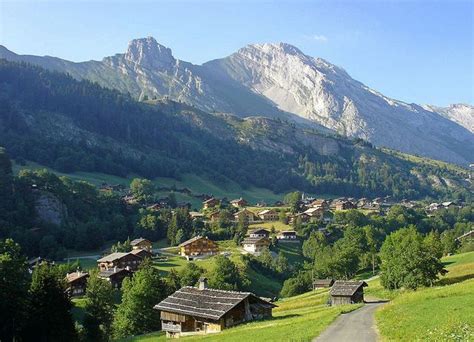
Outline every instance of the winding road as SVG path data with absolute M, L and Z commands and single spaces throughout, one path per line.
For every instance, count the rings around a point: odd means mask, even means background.
M 373 342 L 378 341 L 378 335 L 376 329 L 374 315 L 376 309 L 380 306 L 385 304 L 385 301 L 371 301 L 373 302 L 368 302 L 361 308 L 346 314 L 341 314 L 323 333 L 313 340 L 313 342 Z

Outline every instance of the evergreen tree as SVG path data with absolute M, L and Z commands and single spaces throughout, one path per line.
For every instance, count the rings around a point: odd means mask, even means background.
M 86 301 L 85 307 L 84 326 L 87 340 L 94 341 L 105 341 L 109 340 L 113 318 L 114 308 L 114 292 L 111 284 L 107 281 L 98 277 L 98 270 L 90 271 L 90 275 L 87 282 L 87 288 L 85 297 Z
M 32 280 L 29 292 L 29 305 L 27 318 L 23 336 L 26 341 L 72 341 L 76 339 L 76 332 L 71 313 L 72 304 L 66 292 L 65 282 L 56 268 L 45 263 L 36 266 L 32 276 Z
M 28 298 L 28 275 L 26 262 L 25 258 L 21 255 L 20 246 L 10 239 L 4 241 L 0 240 L 0 333 L 0 341 L 10 341 L 18 339 L 22 326 L 26 317 Z
M 159 274 L 158 270 L 152 266 L 149 262 L 145 261 L 134 275 L 133 278 L 128 278 L 124 280 L 122 287 L 122 303 L 118 306 L 113 323 L 113 327 L 114 337 L 118 339 L 133 335 L 138 335 L 153 331 L 158 330 L 160 326 L 160 316 L 158 311 L 152 308 L 166 296 L 166 290 L 165 285 Z

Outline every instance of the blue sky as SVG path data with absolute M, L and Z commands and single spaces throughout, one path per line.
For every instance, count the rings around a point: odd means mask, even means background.
M 0 43 L 16 53 L 55 56 L 75 61 L 97 59 L 124 51 L 130 39 L 153 35 L 160 43 L 171 48 L 176 58 L 199 64 L 208 60 L 226 56 L 248 43 L 283 41 L 297 46 L 306 54 L 323 58 L 346 69 L 352 77 L 391 97 L 408 102 L 447 105 L 451 103 L 474 103 L 474 88 L 473 23 L 474 1 L 270 1 L 114 1 L 110 0 L 96 1 L 50 1 L 0 0 Z

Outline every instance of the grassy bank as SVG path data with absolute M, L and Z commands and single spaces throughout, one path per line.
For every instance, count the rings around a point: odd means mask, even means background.
M 382 290 L 378 280 L 372 281 L 367 292 L 383 297 L 393 299 L 390 303 L 381 308 L 376 314 L 377 325 L 384 341 L 416 341 L 421 340 L 444 341 L 474 341 L 474 252 L 470 252 L 445 258 L 443 260 L 449 272 L 438 281 L 433 287 L 420 289 L 416 291 L 390 291 Z

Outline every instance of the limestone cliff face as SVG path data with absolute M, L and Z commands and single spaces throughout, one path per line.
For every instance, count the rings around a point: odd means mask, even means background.
M 67 217 L 67 208 L 56 196 L 48 192 L 43 191 L 35 193 L 35 208 L 38 220 L 45 223 L 56 225 L 61 225 Z

